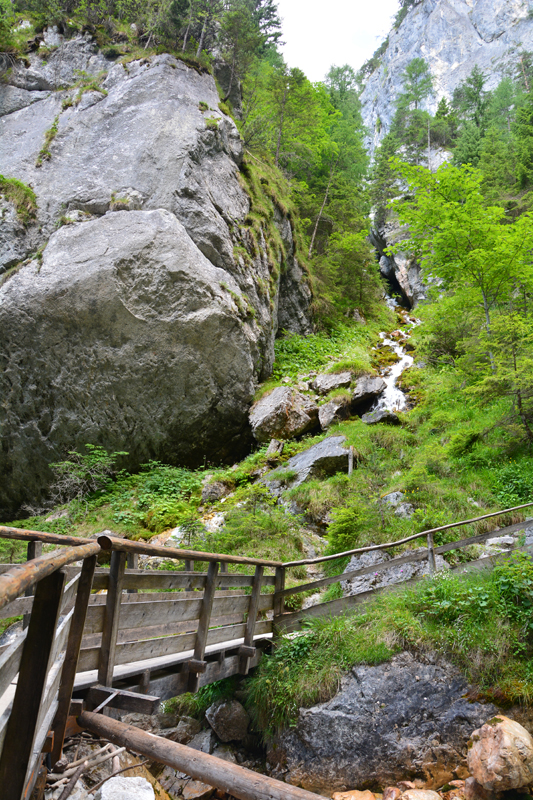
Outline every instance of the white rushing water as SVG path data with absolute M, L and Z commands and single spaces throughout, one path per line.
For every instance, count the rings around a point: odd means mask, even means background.
M 387 409 L 393 411 L 403 411 L 407 406 L 407 398 L 404 392 L 397 387 L 398 380 L 402 373 L 414 363 L 414 358 L 405 351 L 404 345 L 410 337 L 410 331 L 420 322 L 411 318 L 410 324 L 406 330 L 397 329 L 394 333 L 395 339 L 385 333 L 380 333 L 383 344 L 390 347 L 401 359 L 381 372 L 381 376 L 386 384 L 386 388 L 371 410 Z M 391 298 L 392 302 L 396 307 L 397 303 Z

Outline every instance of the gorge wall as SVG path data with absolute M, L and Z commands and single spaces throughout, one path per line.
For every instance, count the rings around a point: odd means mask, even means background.
M 121 65 L 106 61 L 87 37 L 66 41 L 50 32 L 57 47 L 46 59 L 35 53 L 12 69 L 0 90 L 0 173 L 33 187 L 37 200 L 37 217 L 24 226 L 13 204 L 0 196 L 0 427 L 2 446 L 0 461 L 0 519 L 14 518 L 22 503 L 40 504 L 51 478 L 49 463 L 63 458 L 68 449 L 90 443 L 127 451 L 130 469 L 154 457 L 171 463 L 199 464 L 206 458 L 215 462 L 243 457 L 251 442 L 247 411 L 258 381 L 269 375 L 274 357 L 273 344 L 278 327 L 303 333 L 311 332 L 308 283 L 295 258 L 290 219 L 271 202 L 271 220 L 252 230 L 248 217 L 252 203 L 241 173 L 244 148 L 233 120 L 220 110 L 215 80 L 167 54 Z M 277 228 L 277 243 L 268 250 L 264 235 L 267 223 Z

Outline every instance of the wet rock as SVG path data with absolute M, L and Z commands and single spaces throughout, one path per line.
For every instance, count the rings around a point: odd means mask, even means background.
M 242 740 L 247 735 L 250 718 L 248 714 L 240 702 L 233 700 L 221 700 L 216 702 L 209 707 L 206 712 L 206 719 L 219 739 L 223 742 L 236 741 Z
M 337 389 L 349 387 L 352 381 L 352 373 L 348 371 L 340 373 L 332 374 L 319 374 L 310 385 L 313 390 L 319 394 L 326 394 Z
M 376 800 L 376 797 L 374 793 L 368 790 L 363 791 L 355 790 L 344 792 L 335 792 L 332 796 L 332 800 Z
M 201 730 L 201 725 L 199 721 L 190 717 L 182 717 L 179 721 L 177 725 L 172 731 L 164 735 L 171 740 L 183 744 L 188 744 Z
M 465 696 L 469 688 L 464 678 L 456 668 L 444 661 L 429 656 L 422 658 L 404 653 L 379 666 L 357 666 L 343 679 L 340 690 L 330 701 L 307 709 L 301 709 L 296 727 L 281 734 L 269 755 L 270 764 L 282 764 L 290 771 L 292 783 L 299 782 L 308 790 L 327 794 L 334 791 L 345 791 L 354 784 L 362 790 L 377 785 L 390 786 L 406 779 L 423 781 L 425 788 L 436 788 L 455 778 L 457 768 L 465 766 L 467 742 L 473 729 L 493 711 L 494 707 L 468 701 Z
M 526 729 L 517 722 L 499 714 L 491 719 L 479 729 L 472 732 L 472 745 L 468 752 L 468 767 L 475 780 L 488 791 L 497 792 L 524 787 L 533 782 L 533 739 Z
M 386 383 L 381 377 L 364 376 L 359 378 L 355 386 L 352 396 L 352 408 L 355 409 L 373 399 L 377 398 L 386 388 Z
M 401 423 L 399 417 L 394 412 L 387 409 L 378 409 L 364 414 L 363 414 L 361 418 L 364 423 L 370 425 L 380 423 L 385 423 L 395 425 L 400 425 Z
M 465 781 L 464 794 L 465 800 L 496 800 L 499 796 L 497 793 L 489 791 L 479 784 L 474 777 L 469 776 Z
M 437 792 L 432 790 L 412 789 L 408 789 L 401 794 L 402 800 L 441 800 L 440 796 Z
M 155 796 L 153 788 L 145 778 L 139 777 L 126 777 L 118 776 L 108 780 L 94 795 L 95 800 L 155 800 Z
M 192 780 L 185 784 L 182 790 L 182 796 L 184 800 L 207 800 L 212 796 L 215 791 L 215 788 L 200 781 Z
M 348 419 L 351 414 L 351 403 L 349 398 L 342 398 L 337 400 L 331 400 L 322 406 L 320 406 L 318 412 L 320 425 L 323 430 L 325 430 L 334 423 Z
M 345 436 L 330 436 L 317 444 L 289 459 L 284 465 L 287 470 L 296 471 L 297 475 L 291 486 L 295 487 L 312 477 L 320 475 L 331 475 L 337 472 L 347 470 L 349 450 L 343 446 L 345 440 Z
M 216 742 L 213 730 L 209 729 L 196 734 L 189 742 L 188 745 L 193 749 L 210 754 L 212 753 Z
M 428 561 L 425 557 L 423 560 L 395 566 L 341 582 L 344 595 L 349 596 L 398 583 L 418 577 L 430 574 Z M 344 572 L 353 571 L 374 565 L 382 564 L 393 559 L 389 554 L 381 550 L 377 550 L 352 556 Z M 437 571 L 449 569 L 448 563 L 438 553 L 435 557 Z M 426 554 L 426 548 L 419 548 L 412 551 L 413 554 Z
M 250 410 L 249 417 L 253 435 L 259 442 L 266 442 L 272 439 L 290 439 L 309 431 L 318 426 L 318 406 L 306 396 L 288 387 L 278 387 L 254 404 Z

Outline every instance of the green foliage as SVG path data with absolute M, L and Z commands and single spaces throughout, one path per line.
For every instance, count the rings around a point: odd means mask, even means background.
M 43 161 L 51 159 L 50 146 L 57 134 L 59 125 L 59 113 L 55 118 L 51 127 L 45 131 L 45 135 L 43 144 L 38 154 L 35 164 L 38 167 L 42 167 Z
M 220 700 L 228 700 L 233 698 L 237 686 L 238 676 L 232 676 L 232 677 L 221 680 L 199 688 L 197 692 L 193 693 L 186 693 L 170 699 L 164 703 L 164 712 L 175 712 L 180 715 L 189 716 L 197 719 L 203 721 L 206 710 L 214 703 Z
M 37 203 L 36 196 L 32 188 L 17 179 L 4 177 L 0 174 L 0 196 L 2 196 L 14 205 L 18 216 L 21 222 L 25 225 L 29 224 L 31 220 L 35 218 L 37 210 Z
M 530 458 L 526 457 L 521 460 L 511 459 L 501 466 L 494 469 L 491 474 L 491 479 L 493 483 L 495 497 L 498 504 L 507 508 L 533 501 L 533 465 Z
M 109 487 L 112 478 L 116 473 L 116 463 L 118 458 L 129 454 L 123 451 L 116 451 L 109 454 L 103 447 L 90 444 L 85 445 L 86 452 L 82 453 L 72 450 L 67 454 L 71 457 L 63 461 L 49 464 L 55 477 L 50 487 L 50 493 L 54 504 L 63 504 L 75 499 L 80 500 L 88 495 L 97 491 L 104 491 Z

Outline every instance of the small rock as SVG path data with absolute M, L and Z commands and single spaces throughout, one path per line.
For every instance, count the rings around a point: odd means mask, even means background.
M 494 800 L 498 797 L 497 793 L 487 790 L 476 781 L 474 777 L 468 777 L 465 782 L 464 792 L 465 800 Z
M 398 506 L 402 502 L 405 497 L 404 493 L 400 491 L 395 491 L 397 492 L 392 492 L 382 497 L 382 502 L 390 505 L 394 507 Z
M 397 784 L 398 788 L 401 789 L 402 792 L 408 790 L 412 789 L 416 789 L 416 787 L 414 783 L 410 781 L 399 781 Z M 417 679 L 418 681 L 418 677 L 417 675 Z
M 177 725 L 178 719 L 177 712 L 159 712 L 157 715 L 157 719 L 159 727 L 163 729 L 173 728 Z
M 182 790 L 182 797 L 186 800 L 207 800 L 212 796 L 215 791 L 215 788 L 202 782 L 193 780 L 187 783 Z
M 352 407 L 355 408 L 379 396 L 386 389 L 386 384 L 384 380 L 379 377 L 363 376 L 362 378 L 358 379 L 352 397 Z
M 394 514 L 398 517 L 402 519 L 410 519 L 412 516 L 415 509 L 413 505 L 409 503 L 402 503 L 395 509 Z
M 337 389 L 349 387 L 352 381 L 352 373 L 348 371 L 336 374 L 319 374 L 310 385 L 313 390 L 322 395 Z
M 343 435 L 326 437 L 324 440 L 291 458 L 284 465 L 287 470 L 295 470 L 298 474 L 292 485 L 293 489 L 305 481 L 317 475 L 332 475 L 340 471 L 347 471 L 349 450 L 343 446 L 346 439 Z
M 201 730 L 201 725 L 199 721 L 190 717 L 182 717 L 173 731 L 168 733 L 166 737 L 173 741 L 183 744 L 188 744 Z
M 139 777 L 126 777 L 118 776 L 108 780 L 97 792 L 95 796 L 95 800 L 155 800 L 155 796 L 153 788 L 145 778 Z
M 432 790 L 412 789 L 408 789 L 402 793 L 401 798 L 403 800 L 441 800 L 440 796 L 437 792 Z
M 281 386 L 275 389 L 255 403 L 251 408 L 249 417 L 253 435 L 257 441 L 266 442 L 273 438 L 286 440 L 310 431 L 318 425 L 318 406 L 307 397 L 288 387 Z
M 355 790 L 351 790 L 346 792 L 335 792 L 332 796 L 332 800 L 376 800 L 375 794 L 368 790 L 363 791 Z
M 236 700 L 220 700 L 211 705 L 206 712 L 206 719 L 215 732 L 218 738 L 223 742 L 238 741 L 244 738 L 247 734 L 250 718 L 243 706 Z
M 203 503 L 213 503 L 219 500 L 228 494 L 230 491 L 229 487 L 221 481 L 215 481 L 215 482 L 206 484 L 202 489 L 201 499 Z
M 384 791 L 382 800 L 396 800 L 402 794 L 402 790 L 400 788 L 393 786 L 389 786 L 391 787 L 386 787 Z
M 201 732 L 197 734 L 189 741 L 188 746 L 198 751 L 210 754 L 214 751 L 215 739 L 214 732 L 210 729 Z
M 380 423 L 386 423 L 394 425 L 400 425 L 401 423 L 399 418 L 394 412 L 387 409 L 378 409 L 376 410 L 362 415 L 361 420 L 366 424 L 370 425 Z
M 497 715 L 472 734 L 472 745 L 468 752 L 467 761 L 471 774 L 483 788 L 492 792 L 497 792 L 524 787 L 533 782 L 533 739 L 526 729 L 516 722 L 502 715 Z
M 265 455 L 268 459 L 274 459 L 283 454 L 284 442 L 273 438 L 270 442 Z
M 331 400 L 319 408 L 319 420 L 321 428 L 325 431 L 332 423 L 345 420 L 350 417 L 350 400 L 345 398 L 337 400 Z

